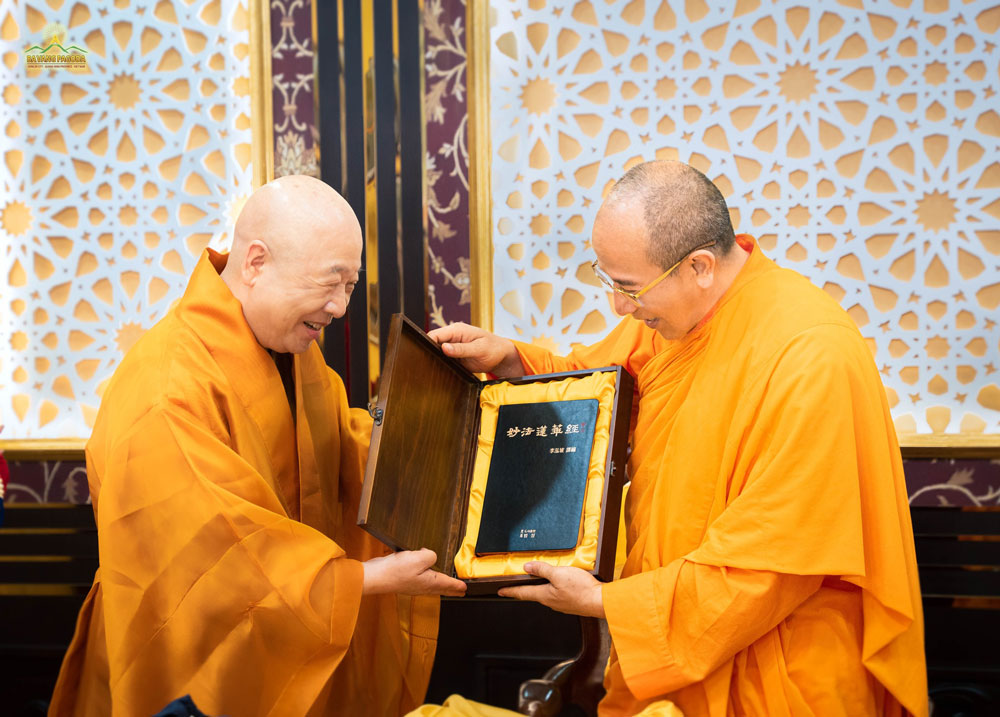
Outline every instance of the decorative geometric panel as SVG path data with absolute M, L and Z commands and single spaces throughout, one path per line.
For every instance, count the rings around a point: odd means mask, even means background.
M 764 251 L 782 265 L 798 270 L 841 302 L 867 338 L 883 377 L 899 433 L 1000 433 L 1000 99 L 1000 7 L 991 1 L 904 0 L 810 4 L 780 0 L 581 1 L 494 0 L 489 49 L 495 306 L 494 329 L 557 349 L 596 341 L 618 322 L 608 296 L 590 271 L 589 231 L 604 194 L 624 171 L 645 159 L 678 158 L 705 172 L 726 195 L 737 230 L 756 235 Z
M 221 246 L 250 187 L 249 18 L 245 3 L 223 0 L 76 3 L 59 0 L 0 1 L 0 82 L 4 100 L 0 105 L 0 179 L 3 185 L 0 213 L 0 274 L 4 287 L 0 310 L 0 407 L 5 439 L 85 437 L 89 435 L 104 386 L 125 352 L 180 296 L 195 262 L 205 245 Z M 54 40 L 86 50 L 87 69 L 26 69 L 24 50 Z

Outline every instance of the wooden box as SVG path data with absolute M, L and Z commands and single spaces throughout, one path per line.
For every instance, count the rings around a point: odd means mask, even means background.
M 392 321 L 377 405 L 370 409 L 375 419 L 360 505 L 358 525 L 396 550 L 433 549 L 439 557 L 434 569 L 455 577 L 454 558 L 465 533 L 470 489 L 480 425 L 480 393 L 484 386 L 501 381 L 483 381 L 443 353 L 434 341 L 409 320 L 397 313 Z M 591 573 L 604 582 L 613 579 L 634 379 L 621 366 L 595 369 L 615 373 L 615 389 L 606 462 L 596 563 Z M 466 579 L 469 595 L 491 594 L 503 586 L 545 582 L 529 575 Z M 501 380 L 514 384 L 548 381 L 592 374 L 594 369 Z

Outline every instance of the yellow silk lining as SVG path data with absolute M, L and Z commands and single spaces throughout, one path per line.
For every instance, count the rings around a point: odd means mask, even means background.
M 454 561 L 456 573 L 459 578 L 477 578 L 524 574 L 523 563 L 534 560 L 546 562 L 556 566 L 575 566 L 589 571 L 595 567 L 604 487 L 604 472 L 609 442 L 611 418 L 614 403 L 616 373 L 609 371 L 545 382 L 515 385 L 504 382 L 486 386 L 480 394 L 481 424 L 469 502 L 466 534 Z M 581 534 L 575 549 L 534 553 L 521 552 L 476 557 L 475 551 L 497 422 L 499 406 L 503 405 L 598 398 L 599 407 L 585 493 Z

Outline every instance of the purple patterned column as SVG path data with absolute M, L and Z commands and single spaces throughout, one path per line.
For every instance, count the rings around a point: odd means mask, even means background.
M 81 461 L 48 460 L 40 461 L 22 461 L 13 459 L 9 461 L 10 480 L 4 500 L 7 505 L 26 503 L 66 503 L 85 504 L 90 502 L 90 496 L 85 463 Z
M 428 287 L 431 325 L 435 327 L 458 321 L 471 321 L 470 285 L 469 201 L 467 132 L 466 53 L 465 37 L 466 11 L 465 0 L 427 0 L 424 9 L 425 83 L 424 107 L 426 134 Z
M 294 174 L 319 175 L 318 151 L 319 141 L 315 110 L 314 57 L 312 27 L 312 0 L 271 0 L 271 32 L 272 54 L 271 63 L 273 112 L 274 176 L 278 177 Z M 336 51 L 335 41 L 330 49 Z
M 903 461 L 910 504 L 916 506 L 1000 506 L 1000 461 L 979 459 L 942 459 L 911 459 Z

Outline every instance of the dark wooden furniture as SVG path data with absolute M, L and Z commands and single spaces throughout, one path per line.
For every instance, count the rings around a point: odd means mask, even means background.
M 428 703 L 439 704 L 454 692 L 479 702 L 513 710 L 518 710 L 519 686 L 525 681 L 543 674 L 552 667 L 571 659 L 581 651 L 580 623 L 578 617 L 557 613 L 539 604 L 492 597 L 442 598 L 438 647 L 426 699 Z
M 464 538 L 469 494 L 478 442 L 480 408 L 479 395 L 486 383 L 448 357 L 412 322 L 398 314 L 393 319 L 389 345 L 377 406 L 372 409 L 375 420 L 357 523 L 387 545 L 397 549 L 432 548 L 439 557 L 434 569 L 455 576 L 453 560 Z M 591 572 L 605 581 L 613 575 L 634 380 L 621 366 L 510 379 L 511 384 L 535 383 L 604 371 L 615 375 L 616 395 L 611 417 L 610 442 L 605 467 L 604 490 L 596 566 Z M 499 586 L 543 582 L 524 575 L 467 579 L 469 595 L 494 594 Z
M 930 697 L 935 706 L 934 717 L 968 717 L 1000 714 L 1000 505 L 982 508 L 917 507 L 911 508 L 924 609 L 926 651 Z
M 1000 714 L 1000 506 L 979 508 L 913 507 L 911 511 L 924 611 L 926 652 L 930 698 L 934 705 L 934 717 L 991 717 Z M 536 717 L 551 717 L 564 714 L 569 706 L 577 706 L 586 714 L 596 714 L 596 704 L 603 695 L 602 678 L 610 644 L 606 622 L 580 618 L 584 644 L 577 657 L 554 666 L 543 678 L 526 681 L 520 687 L 519 712 Z
M 541 679 L 528 680 L 520 685 L 518 697 L 518 711 L 531 717 L 560 717 L 571 714 L 587 715 L 596 713 L 596 706 L 605 693 L 603 686 L 604 671 L 610 654 L 611 642 L 609 630 L 605 620 L 580 616 L 579 620 L 582 642 L 581 648 L 576 657 L 562 662 L 549 669 Z
M 601 695 L 601 680 L 609 643 L 605 624 L 555 613 L 540 605 L 493 598 L 443 599 L 440 638 L 427 701 L 439 703 L 452 692 L 534 716 L 591 714 Z M 935 717 L 973 717 L 1000 713 L 1000 508 L 914 508 L 912 514 L 925 614 L 927 665 Z M 15 717 L 43 715 L 81 604 L 97 567 L 97 540 L 91 506 L 8 504 L 4 524 L 0 529 L 0 687 L 4 715 Z
M 5 717 L 41 717 L 45 713 L 65 651 L 73 635 L 76 618 L 98 565 L 97 535 L 91 506 L 53 504 L 8 504 L 0 534 L 0 712 Z M 578 618 L 555 613 L 540 605 L 497 598 L 445 598 L 442 603 L 440 641 L 427 700 L 441 702 L 454 691 L 484 702 L 516 709 L 518 684 L 579 653 L 581 645 Z
M 44 714 L 65 652 L 73 635 L 78 612 L 91 585 L 98 565 L 97 533 L 91 506 L 63 504 L 7 504 L 3 525 L 0 529 L 0 698 L 4 714 L 13 717 Z

